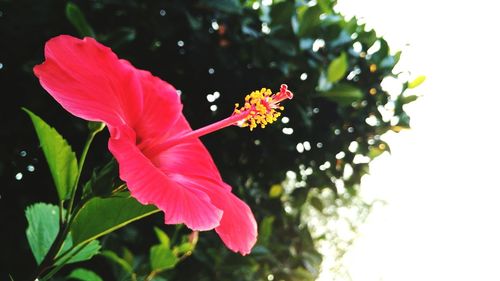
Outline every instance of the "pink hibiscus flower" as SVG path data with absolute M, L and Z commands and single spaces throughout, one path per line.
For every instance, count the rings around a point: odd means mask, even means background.
M 127 184 L 132 196 L 143 204 L 153 204 L 163 211 L 166 225 L 182 223 L 194 230 L 215 230 L 228 248 L 244 255 L 249 253 L 256 241 L 257 227 L 253 214 L 247 205 L 231 193 L 231 187 L 224 183 L 209 153 L 198 137 L 230 125 L 247 126 L 251 129 L 274 122 L 279 115 L 279 102 L 293 96 L 284 84 L 279 92 L 273 96 L 269 90 L 256 91 L 246 97 L 244 106 L 235 110 L 232 116 L 203 128 L 193 131 L 182 114 L 182 106 L 179 96 L 173 86 L 143 70 L 136 69 L 127 61 L 119 59 L 111 50 L 91 38 L 78 39 L 70 36 L 62 35 L 49 40 L 45 47 L 45 62 L 34 67 L 34 71 L 41 84 L 66 110 L 83 119 L 104 122 L 110 131 L 109 148 L 119 164 L 120 176 Z

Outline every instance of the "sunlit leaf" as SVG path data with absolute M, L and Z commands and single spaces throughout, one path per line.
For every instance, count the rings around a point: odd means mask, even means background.
M 368 156 L 372 159 L 373 159 L 379 156 L 385 152 L 391 153 L 390 148 L 388 144 L 385 142 L 381 141 L 376 145 L 371 147 L 369 151 L 369 155 Z
M 189 242 L 185 242 L 174 248 L 175 252 L 180 255 L 194 250 L 194 244 Z
M 409 127 L 401 126 L 397 125 L 395 126 L 391 126 L 390 129 L 391 130 L 397 133 L 398 133 L 404 130 L 409 129 Z
M 162 244 L 154 246 L 150 248 L 150 256 L 151 270 L 156 271 L 161 271 L 166 270 L 172 268 L 177 264 L 178 260 L 177 256 L 173 252 L 170 248 Z
M 157 227 L 154 227 L 154 230 L 157 237 L 161 244 L 167 246 L 165 247 L 170 247 L 170 240 L 168 236 L 164 231 Z
M 283 192 L 283 188 L 281 184 L 275 184 L 271 186 L 269 190 L 269 197 L 272 198 L 276 198 L 280 196 L 281 196 L 282 192 Z
M 345 76 L 348 69 L 348 64 L 347 57 L 346 53 L 342 52 L 340 56 L 333 60 L 331 62 L 328 67 L 327 73 L 327 77 L 330 82 L 336 82 L 340 80 Z
M 382 150 L 377 147 L 373 147 L 369 150 L 369 154 L 368 156 L 372 159 L 374 159 L 379 156 L 385 152 L 385 150 Z
M 329 14 L 333 12 L 333 5 L 332 1 L 328 0 L 318 0 L 318 5 L 321 7 L 322 11 L 323 12 Z
M 34 126 L 54 181 L 60 201 L 67 199 L 75 183 L 78 172 L 77 162 L 75 154 L 64 138 L 53 128 L 51 127 L 39 117 L 35 114 L 27 109 L 23 108 L 24 111 L 27 112 L 31 119 Z
M 408 83 L 408 88 L 410 89 L 415 88 L 422 84 L 425 81 L 426 77 L 422 75 L 420 76 L 419 76 L 412 81 Z

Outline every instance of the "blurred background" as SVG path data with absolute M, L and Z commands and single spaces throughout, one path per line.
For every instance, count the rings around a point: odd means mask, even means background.
M 213 232 L 202 232 L 193 254 L 172 268 L 155 276 L 153 280 L 426 280 L 497 280 L 500 275 L 495 257 L 500 250 L 494 216 L 499 210 L 494 178 L 499 151 L 496 147 L 496 88 L 494 84 L 499 59 L 494 50 L 496 21 L 492 4 L 479 1 L 473 6 L 459 2 L 443 1 L 438 4 L 428 1 L 361 0 L 275 1 L 202 0 L 194 1 L 139 1 L 133 0 L 53 1 L 1 0 L 0 5 L 0 81 L 3 96 L 0 159 L 0 217 L 1 233 L 0 278 L 26 279 L 36 267 L 25 237 L 24 209 L 36 201 L 56 203 L 56 192 L 29 118 L 19 108 L 28 107 L 57 129 L 80 154 L 86 135 L 86 123 L 65 112 L 41 87 L 32 72 L 32 67 L 43 60 L 43 44 L 55 35 L 92 36 L 138 67 L 149 71 L 177 87 L 184 104 L 184 113 L 194 129 L 230 115 L 235 103 L 252 90 L 267 87 L 277 90 L 281 83 L 287 83 L 295 94 L 295 99 L 287 103 L 284 115 L 275 126 L 251 132 L 234 127 L 202 138 L 225 179 L 252 208 L 259 224 L 259 241 L 250 256 L 242 257 L 227 250 Z M 164 226 L 161 215 L 157 214 L 130 225 L 101 239 L 102 250 L 117 256 L 99 255 L 89 261 L 66 268 L 57 278 L 65 281 L 65 274 L 76 268 L 90 269 L 106 280 L 129 280 L 147 275 L 150 247 L 157 243 L 153 225 L 168 233 L 174 243 L 190 231 L 184 227 Z M 101 134 L 93 145 L 83 178 L 88 178 L 93 169 L 112 159 L 106 148 L 106 134 Z
M 391 144 L 392 155 L 381 157 L 371 164 L 371 175 L 362 182 L 364 195 L 383 199 L 388 203 L 383 207 L 373 211 L 346 259 L 353 280 L 498 280 L 500 276 L 498 261 L 500 229 L 497 222 L 500 211 L 500 194 L 497 173 L 500 154 L 498 148 L 498 105 L 500 101 L 497 83 L 500 59 L 494 50 L 500 41 L 495 35 L 499 22 L 494 4 L 487 1 L 399 1 L 387 0 L 375 1 L 354 0 L 339 2 L 335 8 L 348 16 L 356 16 L 373 28 L 389 42 L 390 46 L 404 51 L 397 67 L 428 76 L 427 80 L 418 90 L 423 97 L 408 107 L 407 111 L 412 117 L 412 129 L 399 135 L 386 135 L 384 139 Z

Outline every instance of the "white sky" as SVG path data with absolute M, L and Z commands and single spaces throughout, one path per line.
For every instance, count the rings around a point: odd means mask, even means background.
M 500 200 L 499 167 L 500 151 L 498 138 L 500 103 L 500 62 L 498 49 L 500 41 L 500 10 L 496 1 L 477 0 L 473 1 L 339 0 L 338 10 L 347 15 L 357 15 L 387 39 L 393 51 L 404 49 L 400 68 L 409 70 L 416 76 L 422 74 L 427 76 L 427 81 L 413 92 L 424 96 L 408 108 L 412 118 L 412 130 L 386 137 L 394 154 L 380 157 L 372 165 L 372 175 L 363 182 L 363 193 L 388 201 L 388 205 L 375 210 L 361 230 L 360 237 L 346 259 L 353 281 L 423 281 L 500 280 Z M 325 274 L 321 280 L 329 280 Z

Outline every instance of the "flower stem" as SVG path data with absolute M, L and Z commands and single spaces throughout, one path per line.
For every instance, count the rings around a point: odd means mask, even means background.
M 97 133 L 96 131 L 92 131 L 88 136 L 81 155 L 78 167 L 78 172 L 77 177 L 75 181 L 75 183 L 72 189 L 69 203 L 66 214 L 66 218 L 65 221 L 68 221 L 71 215 L 76 195 L 76 193 L 83 168 L 84 163 L 91 144 L 94 138 Z
M 72 254 L 66 257 L 60 264 L 55 267 L 50 271 L 42 278 L 39 280 L 42 281 L 49 280 L 52 276 L 58 272 L 69 260 L 78 254 L 81 250 L 91 242 L 87 242 L 80 245 L 78 249 Z M 72 247 L 68 252 L 59 258 L 59 259 L 63 257 L 74 249 L 74 247 Z

